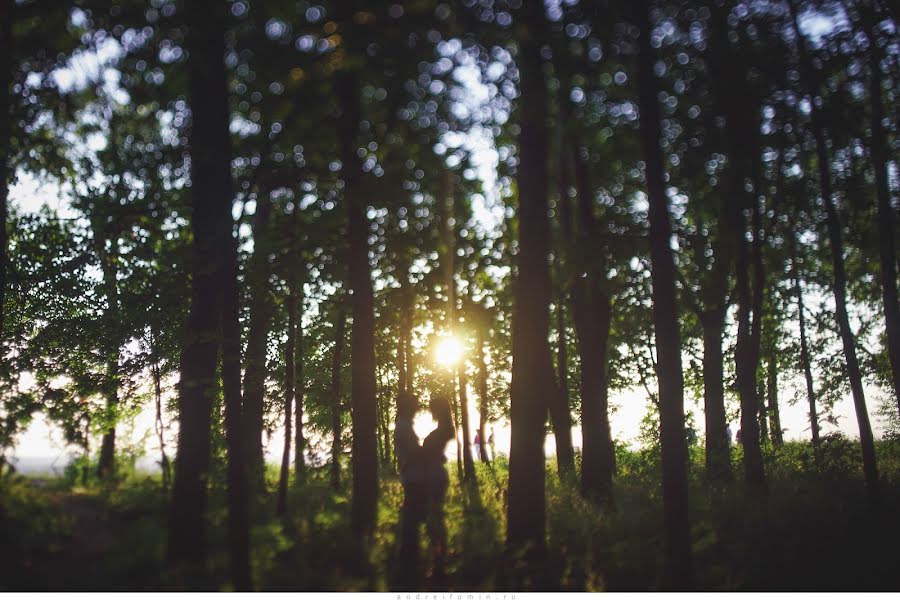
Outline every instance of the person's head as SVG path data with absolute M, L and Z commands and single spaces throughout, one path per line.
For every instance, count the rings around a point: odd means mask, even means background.
M 445 421 L 452 422 L 452 416 L 449 396 L 438 393 L 431 396 L 429 404 L 430 410 L 435 421 L 440 422 Z
M 397 402 L 397 417 L 401 419 L 413 419 L 418 410 L 419 406 L 418 398 L 414 394 L 407 392 L 402 392 L 398 395 Z

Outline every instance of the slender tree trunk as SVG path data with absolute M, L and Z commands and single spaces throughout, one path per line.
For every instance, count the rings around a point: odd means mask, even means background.
M 545 478 L 544 429 L 548 407 L 547 400 L 555 391 L 552 379 L 552 361 L 548 338 L 550 321 L 549 311 L 551 288 L 547 262 L 550 238 L 547 201 L 548 181 L 548 135 L 546 127 L 546 94 L 540 50 L 540 40 L 534 37 L 544 30 L 544 15 L 540 3 L 525 3 L 519 13 L 529 27 L 524 33 L 518 58 L 521 92 L 518 109 L 521 128 L 519 139 L 520 162 L 518 167 L 519 211 L 519 238 L 518 275 L 514 290 L 515 305 L 513 319 L 512 354 L 513 359 L 510 406 L 511 436 L 507 514 L 507 545 L 508 549 L 531 548 L 539 555 L 545 545 Z
M 719 482 L 730 480 L 732 476 L 730 461 L 729 443 L 726 430 L 727 425 L 724 396 L 724 360 L 722 346 L 722 340 L 727 308 L 724 305 L 701 312 L 699 316 L 703 330 L 703 365 L 704 403 L 706 438 L 706 470 L 708 479 Z
M 341 373 L 343 362 L 342 356 L 344 344 L 346 317 L 343 305 L 338 310 L 335 334 L 335 342 L 332 360 L 331 395 L 332 401 L 332 434 L 331 467 L 330 472 L 332 489 L 338 490 L 340 486 L 341 473 L 340 458 L 343 452 L 342 445 L 342 424 L 341 415 L 343 408 L 341 397 Z
M 878 495 L 879 485 L 874 440 L 867 410 L 861 372 L 856 352 L 854 334 L 850 325 L 846 299 L 847 282 L 845 269 L 842 227 L 832 193 L 831 166 L 824 127 L 815 96 L 819 86 L 815 78 L 815 70 L 805 48 L 805 39 L 799 28 L 795 2 L 791 1 L 792 24 L 799 43 L 802 72 L 806 80 L 811 98 L 811 119 L 816 148 L 820 189 L 826 210 L 826 223 L 831 250 L 833 275 L 833 290 L 837 320 L 845 357 L 848 377 L 859 427 L 865 479 L 867 488 L 872 496 Z
M 770 349 L 767 368 L 768 406 L 769 423 L 771 434 L 771 438 L 774 445 L 779 446 L 783 445 L 783 433 L 780 420 L 780 412 L 778 404 L 778 377 L 777 354 L 777 346 L 773 343 Z
M 12 31 L 15 0 L 0 0 L 0 344 L 5 340 L 5 316 L 4 312 L 7 280 L 8 252 L 8 192 L 12 169 L 11 143 L 12 129 L 11 124 L 12 104 L 13 50 Z
M 295 351 L 297 320 L 296 279 L 291 275 L 291 280 L 288 285 L 288 294 L 286 299 L 288 316 L 287 333 L 287 338 L 284 349 L 285 376 L 284 381 L 284 419 L 285 423 L 284 446 L 282 455 L 278 485 L 277 512 L 278 516 L 284 516 L 287 511 L 287 494 L 290 464 L 292 437 L 293 404 L 295 389 L 296 360 Z
M 372 533 L 375 527 L 378 490 L 378 473 L 374 331 L 374 302 L 368 252 L 369 223 L 366 214 L 366 204 L 361 187 L 361 168 L 357 154 L 360 103 L 358 81 L 349 67 L 337 72 L 336 88 L 342 110 L 339 129 L 341 143 L 342 175 L 344 182 L 344 201 L 348 210 L 349 228 L 349 278 L 352 313 L 351 344 L 352 488 L 351 526 L 356 534 L 366 536 Z M 345 15 L 347 26 L 351 21 L 350 15 Z
M 105 235 L 105 228 L 103 224 L 95 222 L 93 227 L 97 251 L 100 262 L 107 305 L 103 318 L 106 328 L 105 334 L 108 358 L 107 363 L 107 380 L 104 385 L 105 389 L 107 416 L 114 421 L 103 434 L 97 468 L 97 474 L 100 479 L 108 479 L 115 475 L 115 455 L 116 435 L 115 414 L 118 405 L 119 385 L 118 364 L 120 347 L 118 343 L 120 312 L 117 277 L 118 235 L 114 230 L 109 236 Z M 111 245 L 110 251 L 105 246 L 107 236 Z
M 457 372 L 459 391 L 459 397 L 461 412 L 463 444 L 464 479 L 467 481 L 475 481 L 475 472 L 472 452 L 468 405 L 468 377 L 467 377 L 465 360 L 462 360 L 458 368 Z
M 657 375 L 659 383 L 660 435 L 662 452 L 666 571 L 667 587 L 683 589 L 692 585 L 692 567 L 687 485 L 687 452 L 683 398 L 683 376 L 681 364 L 681 346 L 677 306 L 675 265 L 670 244 L 672 232 L 669 214 L 669 205 L 665 190 L 663 158 L 660 146 L 661 134 L 658 101 L 658 85 L 653 71 L 654 59 L 650 42 L 651 27 L 648 0 L 640 2 L 639 106 L 641 138 L 646 167 L 647 192 L 649 203 L 650 247 L 653 289 L 653 316 L 657 353 Z
M 170 463 L 166 450 L 165 437 L 165 426 L 163 418 L 161 372 L 158 362 L 155 359 L 150 371 L 153 379 L 154 389 L 155 419 L 155 427 L 160 447 L 160 452 L 161 458 L 160 463 L 163 489 L 168 490 L 170 483 L 171 476 Z M 156 357 L 156 350 L 152 352 Z
M 483 325 L 478 328 L 478 345 L 479 349 L 478 354 L 479 380 L 479 424 L 478 429 L 480 442 L 480 459 L 484 462 L 490 462 L 493 458 L 488 454 L 487 447 L 486 426 L 489 400 L 488 395 L 488 376 L 486 358 L 486 336 L 484 330 L 486 326 Z
M 252 484 L 260 490 L 264 484 L 265 468 L 262 438 L 264 429 L 264 405 L 267 339 L 271 320 L 271 305 L 270 296 L 269 225 L 272 205 L 268 191 L 261 191 L 257 196 L 257 206 L 253 224 L 254 251 L 247 274 L 250 297 L 250 310 L 244 378 L 244 399 L 246 442 L 248 466 Z

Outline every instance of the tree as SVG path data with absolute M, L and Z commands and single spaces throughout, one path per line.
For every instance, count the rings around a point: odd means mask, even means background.
M 660 146 L 661 132 L 657 100 L 658 88 L 653 70 L 652 39 L 653 31 L 650 18 L 650 3 L 645 0 L 639 5 L 639 104 L 642 147 L 644 151 L 650 227 L 650 247 L 653 288 L 653 316 L 657 353 L 657 375 L 659 384 L 660 427 L 663 467 L 663 495 L 666 548 L 666 584 L 673 588 L 685 588 L 691 585 L 691 549 L 687 491 L 687 454 L 683 397 L 683 377 L 681 365 L 681 347 L 675 284 L 675 266 L 670 243 L 672 233 L 665 187 L 665 176 Z

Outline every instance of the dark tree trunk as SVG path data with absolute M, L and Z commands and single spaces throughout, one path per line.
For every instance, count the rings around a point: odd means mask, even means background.
M 11 172 L 11 132 L 12 94 L 11 85 L 13 74 L 13 47 L 12 36 L 13 14 L 15 7 L 15 0 L 0 0 L 0 344 L 5 338 L 5 316 L 4 311 L 7 280 L 8 250 L 8 234 L 7 230 L 8 212 L 8 189 Z
M 672 235 L 662 153 L 660 147 L 661 134 L 658 101 L 658 85 L 653 71 L 654 59 L 650 42 L 651 26 L 648 0 L 640 3 L 639 105 L 641 138 L 646 167 L 647 193 L 649 202 L 650 244 L 653 290 L 653 316 L 657 354 L 657 374 L 659 385 L 660 435 L 662 453 L 666 572 L 666 584 L 668 588 L 684 589 L 692 584 L 692 566 L 687 487 L 687 452 L 683 398 L 683 375 L 681 365 L 681 346 L 677 306 L 675 265 L 670 244 Z
M 793 28 L 799 44 L 802 72 L 811 97 L 811 117 L 813 133 L 815 138 L 820 189 L 826 210 L 826 223 L 831 250 L 833 275 L 833 290 L 837 321 L 845 357 L 848 377 L 859 427 L 866 487 L 873 496 L 878 494 L 879 485 L 874 440 L 866 405 L 861 372 L 856 352 L 854 334 L 850 325 L 846 299 L 847 282 L 845 269 L 842 227 L 832 193 L 830 157 L 828 151 L 824 124 L 815 97 L 819 88 L 814 68 L 805 48 L 805 39 L 799 28 L 795 2 L 790 1 Z
M 253 485 L 260 489 L 264 486 L 265 465 L 262 439 L 264 427 L 264 395 L 265 391 L 267 339 L 271 320 L 271 308 L 269 283 L 270 263 L 268 259 L 269 247 L 269 225 L 272 205 L 268 192 L 261 191 L 257 196 L 257 205 L 253 226 L 254 251 L 247 274 L 250 297 L 250 310 L 244 378 L 244 403 L 248 468 Z
M 894 230 L 896 216 L 891 204 L 887 167 L 889 162 L 886 137 L 883 124 L 884 112 L 882 93 L 881 49 L 878 45 L 875 33 L 868 14 L 864 13 L 865 31 L 869 44 L 869 91 L 872 103 L 871 126 L 871 153 L 875 176 L 879 237 L 879 246 L 885 326 L 891 367 L 893 390 L 900 411 L 900 303 L 898 303 L 896 256 Z
M 284 419 L 285 423 L 284 446 L 282 455 L 278 485 L 277 512 L 278 516 L 284 516 L 287 511 L 287 494 L 291 455 L 293 410 L 296 367 L 295 346 L 296 340 L 297 314 L 296 281 L 292 276 L 288 286 L 288 295 L 286 299 L 288 316 L 287 331 L 287 338 L 284 349 L 285 376 L 284 381 Z
M 486 429 L 488 406 L 489 401 L 488 394 L 488 376 L 486 358 L 485 359 L 486 336 L 485 331 L 486 325 L 481 325 L 478 330 L 478 345 L 479 349 L 478 353 L 479 381 L 479 427 L 478 427 L 480 443 L 480 459 L 484 462 L 490 462 L 492 459 L 487 450 L 487 444 Z
M 774 445 L 779 446 L 783 445 L 783 433 L 780 420 L 780 412 L 778 404 L 778 382 L 777 347 L 773 342 L 770 350 L 767 367 L 768 407 L 769 423 L 771 434 L 771 438 Z
M 547 201 L 548 181 L 548 136 L 546 126 L 546 94 L 540 50 L 540 40 L 534 38 L 544 28 L 544 15 L 540 3 L 525 3 L 519 13 L 529 27 L 521 42 L 521 50 L 518 57 L 521 93 L 518 110 L 521 129 L 519 140 L 520 163 L 518 167 L 519 212 L 519 238 L 518 275 L 514 291 L 515 305 L 513 319 L 512 354 L 513 361 L 510 404 L 511 436 L 507 516 L 507 547 L 513 549 L 530 547 L 539 555 L 545 545 L 545 475 L 544 430 L 548 408 L 547 400 L 555 391 L 551 355 L 548 338 L 550 321 L 549 310 L 551 288 L 547 262 L 550 238 Z
M 585 302 L 586 290 L 581 279 L 573 293 L 573 303 L 581 364 L 582 430 L 583 439 L 581 485 L 583 493 L 596 501 L 603 502 L 609 500 L 612 492 L 613 460 L 613 450 L 608 413 L 608 383 L 607 376 L 608 344 L 611 322 L 611 309 L 608 297 L 600 293 L 591 303 Z
M 295 415 L 294 435 L 295 451 L 294 462 L 296 482 L 303 481 L 306 473 L 305 458 L 306 441 L 304 436 L 303 423 L 305 386 L 304 373 L 304 358 L 303 349 L 304 335 L 302 322 L 304 298 L 303 280 L 297 280 L 297 293 L 298 301 L 296 307 L 297 314 L 295 324 L 295 385 L 294 389 L 295 397 L 294 405 Z
M 237 248 L 233 233 L 228 103 L 224 60 L 226 5 L 215 0 L 199 0 L 189 4 L 187 18 L 190 27 L 187 42 L 190 57 L 188 66 L 189 98 L 192 109 L 191 150 L 191 186 L 194 209 L 192 223 L 194 234 L 193 296 L 181 366 L 182 373 L 179 411 L 181 419 L 169 541 L 169 560 L 174 563 L 190 562 L 203 569 L 206 555 L 204 516 L 209 465 L 211 408 L 216 386 L 215 376 L 217 351 L 221 347 L 222 381 L 225 410 L 225 433 L 228 456 L 227 478 L 228 542 L 233 583 L 237 589 L 249 589 L 251 585 L 249 554 L 249 512 L 242 424 L 242 405 L 240 379 L 240 333 L 237 279 Z
M 217 229 L 219 214 L 217 203 L 230 203 L 230 185 L 223 182 L 219 174 L 221 153 L 228 148 L 227 131 L 219 128 L 227 123 L 227 106 L 216 97 L 224 83 L 224 6 L 214 0 L 198 0 L 187 5 L 189 58 L 188 65 L 190 103 L 192 107 L 191 156 L 193 253 L 192 260 L 192 297 L 181 358 L 179 392 L 179 428 L 168 543 L 168 559 L 171 564 L 189 563 L 199 570 L 204 569 L 207 554 L 205 516 L 210 458 L 210 429 L 212 404 L 217 391 L 216 369 L 218 346 L 217 332 L 221 307 Z
M 107 304 L 103 319 L 105 325 L 104 342 L 107 355 L 107 380 L 104 384 L 108 417 L 113 419 L 113 423 L 102 435 L 97 474 L 100 479 L 109 479 L 115 475 L 115 455 L 116 437 L 115 414 L 119 400 L 119 335 L 120 310 L 117 277 L 118 235 L 116 231 L 107 232 L 104 223 L 95 221 L 92 227 L 103 279 L 103 286 Z M 105 248 L 107 237 L 111 245 L 110 251 Z
M 722 343 L 727 307 L 721 306 L 703 311 L 699 315 L 703 331 L 703 365 L 704 403 L 706 438 L 706 469 L 708 478 L 712 481 L 726 481 L 732 479 L 724 396 L 724 361 Z
M 219 82 L 221 99 L 217 101 L 225 107 L 215 109 L 223 113 L 227 118 L 219 122 L 225 136 L 223 158 L 218 175 L 223 196 L 217 207 L 217 222 L 218 254 L 222 263 L 220 270 L 220 287 L 222 296 L 220 322 L 222 383 L 225 418 L 225 434 L 228 460 L 227 471 L 228 537 L 232 581 L 237 590 L 246 591 L 252 588 L 250 559 L 249 516 L 249 491 L 243 419 L 241 380 L 241 327 L 239 319 L 240 305 L 238 282 L 238 250 L 233 231 L 230 161 L 230 149 L 228 143 L 227 99 L 224 76 Z M 222 65 L 222 53 L 224 46 L 224 35 L 218 42 L 217 65 Z
M 468 406 L 468 381 L 465 362 L 463 359 L 458 367 L 457 371 L 459 391 L 459 400 L 461 409 L 462 431 L 462 442 L 464 470 L 464 479 L 467 481 L 475 481 L 475 476 L 474 463 L 473 459 L 471 441 Z
M 343 352 L 346 320 L 345 309 L 343 304 L 338 308 L 335 336 L 335 343 L 332 360 L 331 394 L 332 404 L 332 434 L 331 467 L 330 472 L 332 488 L 336 490 L 340 487 L 341 471 L 340 458 L 343 452 L 342 441 L 342 421 L 341 416 L 343 408 L 341 397 L 341 374 L 343 362 Z
M 750 280 L 751 254 L 746 237 L 747 226 L 743 210 L 748 206 L 757 212 L 759 203 L 755 187 L 749 203 L 744 181 L 751 179 L 755 159 L 752 153 L 758 150 L 758 119 L 749 117 L 746 111 L 758 108 L 749 106 L 750 98 L 744 78 L 743 59 L 733 50 L 729 41 L 728 15 L 731 7 L 712 7 L 713 16 L 711 31 L 710 60 L 720 109 L 729 127 L 726 144 L 728 155 L 727 180 L 732 206 L 727 217 L 735 247 L 735 291 L 738 307 L 737 315 L 738 329 L 735 351 L 735 370 L 741 410 L 740 425 L 744 455 L 744 477 L 753 489 L 765 492 L 766 482 L 759 437 L 757 377 L 758 355 L 753 349 L 758 346 L 751 317 L 755 304 Z
M 586 166 L 578 155 L 578 145 L 573 143 L 571 148 L 578 202 L 577 237 L 580 248 L 576 256 L 577 274 L 572 290 L 572 306 L 581 364 L 582 433 L 583 439 L 581 484 L 584 495 L 601 503 L 611 498 L 615 458 L 608 415 L 608 343 L 612 316 L 610 298 L 601 286 L 605 271 L 603 252 L 599 247 L 593 210 L 593 195 Z
M 344 200 L 348 214 L 349 253 L 348 257 L 352 315 L 351 340 L 352 494 L 351 525 L 355 534 L 368 536 L 375 528 L 378 489 L 378 471 L 374 334 L 374 305 L 371 275 L 368 257 L 368 220 L 366 216 L 366 204 L 361 187 L 361 166 L 357 155 L 360 103 L 358 82 L 353 72 L 346 68 L 337 73 L 336 88 L 342 111 L 339 127 L 341 151 Z

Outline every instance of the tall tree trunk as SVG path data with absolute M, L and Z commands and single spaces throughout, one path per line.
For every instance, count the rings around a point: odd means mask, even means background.
M 257 196 L 257 206 L 253 224 L 254 251 L 247 274 L 250 295 L 249 322 L 244 378 L 244 400 L 246 443 L 248 466 L 252 484 L 260 490 L 264 484 L 265 468 L 262 438 L 264 429 L 264 396 L 265 392 L 267 339 L 271 320 L 270 284 L 270 262 L 268 258 L 270 246 L 270 218 L 272 206 L 268 191 L 261 191 Z
M 774 445 L 779 446 L 783 445 L 783 433 L 780 420 L 780 412 L 778 404 L 778 376 L 777 353 L 777 345 L 773 342 L 770 348 L 767 367 L 768 407 L 769 423 L 771 434 L 771 438 Z
M 361 187 L 361 166 L 357 155 L 360 114 L 360 93 L 356 75 L 347 67 L 336 74 L 336 89 L 342 111 L 339 127 L 344 195 L 349 221 L 349 278 L 352 313 L 351 342 L 352 490 L 351 527 L 357 535 L 368 536 L 375 528 L 378 488 L 377 422 L 376 385 L 374 341 L 374 302 L 368 252 L 369 223 L 366 214 L 366 204 Z M 352 19 L 349 6 L 344 8 L 342 22 L 349 27 Z M 346 31 L 345 35 L 350 38 L 352 31 Z
M 288 316 L 287 331 L 287 338 L 284 349 L 285 374 L 284 379 L 284 420 L 285 424 L 284 443 L 278 484 L 277 511 L 278 516 L 284 516 L 287 511 L 287 494 L 290 465 L 292 438 L 293 405 L 295 389 L 296 360 L 295 351 L 297 320 L 296 278 L 289 274 L 288 293 L 286 300 Z
M 513 359 L 510 404 L 511 436 L 507 516 L 507 547 L 511 549 L 530 547 L 539 555 L 545 545 L 545 475 L 544 428 L 548 408 L 547 399 L 556 391 L 552 378 L 552 361 L 548 338 L 550 321 L 549 309 L 551 289 L 547 262 L 550 238 L 547 201 L 548 183 L 548 136 L 546 126 L 547 102 L 540 50 L 541 40 L 535 36 L 545 28 L 543 10 L 539 3 L 525 3 L 518 14 L 528 25 L 520 42 L 519 66 L 521 94 L 518 108 L 521 131 L 519 138 L 520 162 L 518 168 L 519 212 L 519 238 L 518 275 L 514 290 L 515 305 L 513 319 L 512 354 Z
M 12 169 L 11 142 L 12 129 L 11 124 L 12 105 L 13 51 L 12 33 L 13 15 L 15 8 L 15 0 L 0 0 L 0 344 L 5 340 L 5 316 L 4 312 L 7 280 L 8 252 L 8 192 Z
M 744 455 L 744 478 L 756 491 L 766 491 L 766 480 L 759 438 L 759 400 L 757 388 L 758 348 L 755 323 L 751 321 L 751 314 L 758 305 L 754 300 L 750 277 L 751 253 L 746 240 L 747 226 L 743 209 L 748 206 L 753 209 L 755 221 L 759 202 L 754 185 L 753 202 L 748 204 L 745 180 L 753 178 L 753 169 L 756 161 L 752 153 L 758 150 L 758 119 L 748 117 L 745 111 L 749 104 L 749 93 L 740 67 L 744 61 L 733 50 L 729 41 L 728 15 L 730 7 L 712 7 L 713 16 L 711 31 L 710 60 L 721 111 L 729 126 L 726 145 L 728 154 L 727 179 L 732 206 L 727 217 L 735 244 L 735 290 L 738 307 L 737 315 L 738 329 L 735 351 L 735 370 L 741 410 L 740 425 Z M 758 239 L 759 228 L 756 221 L 754 240 Z M 757 285 L 762 270 L 757 268 Z
M 303 281 L 298 279 L 296 293 L 298 300 L 295 309 L 297 313 L 295 324 L 295 398 L 294 405 L 295 413 L 294 417 L 295 421 L 294 431 L 295 439 L 295 453 L 294 462 L 296 481 L 300 483 L 304 478 L 306 473 L 305 462 L 306 441 L 303 428 L 304 400 L 305 391 L 304 366 L 304 352 L 303 348 L 304 336 L 302 319 L 303 315 L 304 294 Z
M 859 428 L 866 487 L 873 496 L 878 494 L 879 485 L 874 440 L 867 410 L 861 372 L 855 348 L 854 333 L 850 325 L 846 299 L 847 282 L 845 269 L 842 227 L 832 193 L 831 166 L 824 126 L 816 98 L 819 87 L 813 65 L 806 51 L 805 39 L 799 28 L 796 3 L 792 0 L 790 6 L 793 28 L 799 44 L 802 72 L 811 97 L 811 119 L 816 148 L 820 189 L 826 210 L 826 223 L 831 250 L 833 275 L 833 290 L 837 320 L 843 347 L 852 395 Z
M 724 360 L 722 346 L 722 340 L 727 308 L 723 305 L 699 313 L 703 334 L 703 365 L 704 403 L 706 438 L 706 470 L 708 479 L 719 482 L 730 480 L 732 475 L 731 470 L 724 397 Z
M 577 284 L 573 294 L 573 304 L 581 363 L 582 429 L 583 436 L 581 486 L 584 495 L 600 502 L 608 501 L 612 493 L 613 451 L 608 413 L 608 382 L 607 378 L 608 344 L 611 322 L 611 309 L 608 297 L 600 293 L 590 304 L 585 301 L 586 286 Z
M 467 377 L 465 360 L 463 360 L 458 367 L 457 373 L 459 390 L 459 398 L 461 410 L 463 448 L 464 478 L 467 481 L 475 481 L 475 475 L 472 451 L 468 405 L 468 377 Z
M 650 42 L 651 26 L 648 0 L 640 2 L 639 87 L 640 130 L 645 161 L 649 207 L 653 316 L 657 354 L 657 374 L 659 385 L 660 429 L 663 476 L 663 498 L 665 531 L 666 583 L 669 588 L 686 588 L 691 585 L 692 573 L 690 530 L 688 517 L 687 452 L 683 398 L 683 376 L 681 364 L 681 345 L 677 307 L 675 263 L 670 244 L 672 232 L 669 214 L 669 205 L 665 190 L 663 158 L 660 146 L 661 134 L 658 101 L 658 85 L 653 71 L 654 59 Z
M 593 194 L 586 165 L 578 155 L 578 143 L 572 143 L 571 148 L 578 202 L 577 235 L 579 248 L 576 256 L 577 276 L 572 287 L 572 306 L 581 365 L 582 434 L 583 438 L 581 484 L 584 495 L 601 502 L 611 498 L 615 457 L 610 428 L 608 409 L 608 343 L 612 317 L 610 297 L 601 287 L 605 269 L 602 250 L 598 248 L 596 227 L 593 212 Z
M 492 459 L 487 450 L 487 445 L 486 428 L 489 398 L 488 397 L 488 376 L 486 358 L 486 344 L 487 344 L 485 331 L 486 325 L 480 325 L 478 329 L 478 338 L 479 398 L 479 424 L 478 429 L 480 442 L 480 459 L 484 462 L 490 462 Z
M 878 45 L 871 18 L 866 8 L 861 8 L 864 13 L 864 30 L 869 43 L 869 91 L 872 105 L 871 124 L 871 153 L 875 176 L 879 237 L 879 246 L 885 325 L 895 399 L 900 411 L 900 305 L 898 301 L 895 241 L 894 230 L 896 216 L 891 204 L 887 167 L 889 161 L 886 137 L 883 124 L 884 112 L 882 89 L 881 49 Z
M 249 514 L 246 474 L 244 461 L 240 377 L 240 333 L 237 279 L 237 246 L 233 236 L 232 203 L 226 74 L 224 62 L 226 6 L 217 0 L 198 0 L 188 5 L 189 98 L 192 109 L 192 127 L 190 135 L 194 246 L 192 301 L 181 364 L 180 427 L 169 536 L 168 556 L 171 563 L 189 562 L 203 569 L 206 556 L 204 516 L 209 465 L 211 408 L 216 386 L 215 378 L 217 351 L 221 347 L 222 376 L 225 410 L 225 430 L 228 453 L 227 483 L 228 491 L 228 541 L 233 584 L 239 589 L 248 589 L 252 586 L 249 559 Z
M 340 459 L 343 452 L 342 445 L 342 423 L 341 416 L 343 408 L 341 397 L 341 374 L 343 362 L 343 352 L 346 320 L 345 309 L 343 304 L 338 308 L 335 335 L 335 342 L 332 360 L 331 389 L 332 410 L 331 414 L 332 436 L 331 462 L 330 475 L 332 488 L 336 490 L 340 487 L 341 470 Z

